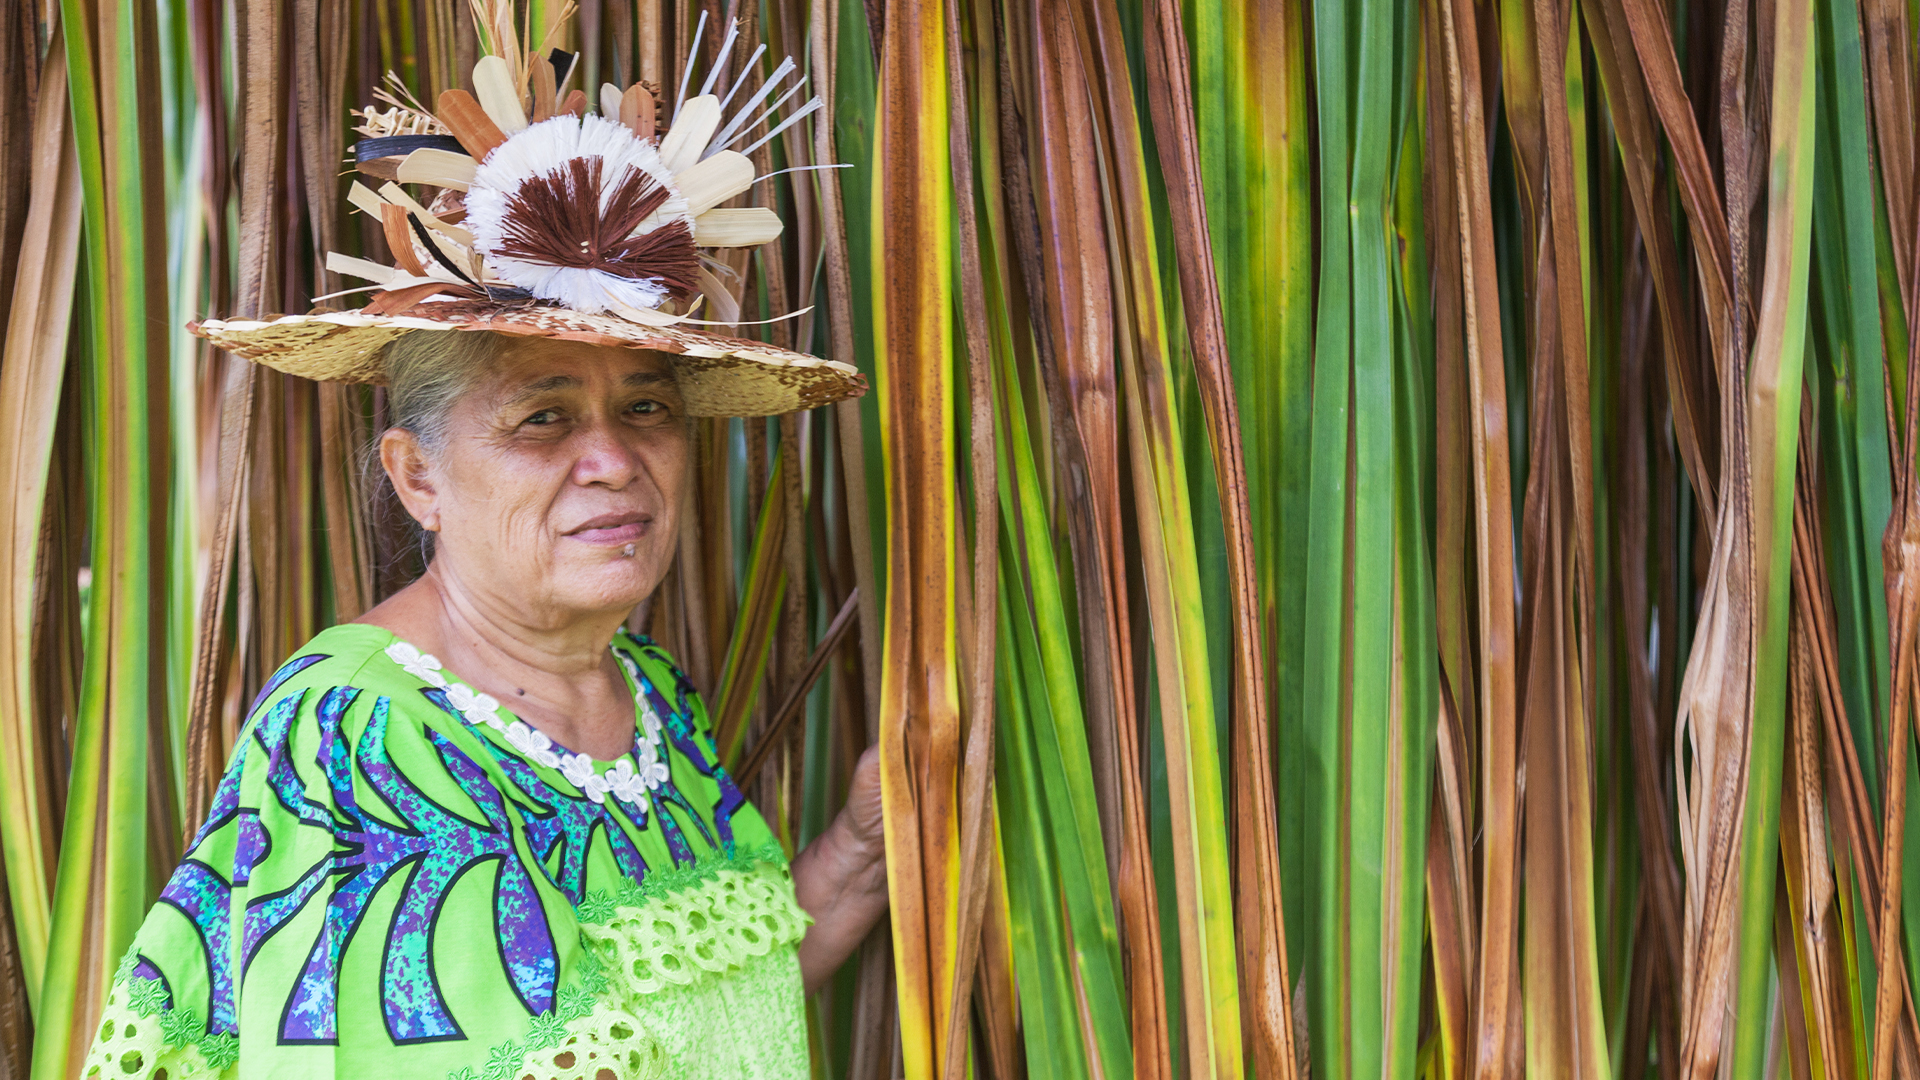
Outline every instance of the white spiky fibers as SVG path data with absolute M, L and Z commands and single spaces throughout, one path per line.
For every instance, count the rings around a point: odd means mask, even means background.
M 666 201 L 632 232 L 637 237 L 678 221 L 692 226 L 685 197 L 679 192 L 652 141 L 638 138 L 623 124 L 599 116 L 563 114 L 529 126 L 500 144 L 479 164 L 467 195 L 465 225 L 489 268 L 504 282 L 526 289 L 535 296 L 589 314 L 625 308 L 657 309 L 669 299 L 668 288 L 657 278 L 628 278 L 602 270 L 515 258 L 502 253 L 514 196 L 525 183 L 552 175 L 576 157 L 601 159 L 600 209 L 604 214 L 610 197 L 631 173 L 640 173 L 670 192 Z

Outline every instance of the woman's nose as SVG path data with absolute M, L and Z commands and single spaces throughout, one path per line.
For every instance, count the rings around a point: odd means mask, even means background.
M 627 441 L 617 424 L 601 422 L 581 430 L 578 435 L 577 455 L 573 471 L 575 482 L 583 486 L 598 484 L 616 488 L 622 488 L 638 474 L 640 466 L 638 450 Z

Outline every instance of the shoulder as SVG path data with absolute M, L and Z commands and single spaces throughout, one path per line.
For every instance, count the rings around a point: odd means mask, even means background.
M 665 649 L 649 637 L 622 629 L 615 636 L 614 643 L 621 656 L 629 661 L 630 669 L 653 704 L 669 719 L 683 721 L 705 734 L 710 722 L 706 704 L 692 680 Z
M 615 633 L 614 642 L 616 648 L 647 666 L 684 678 L 674 658 L 661 646 L 649 636 L 631 631 L 623 627 Z
M 615 635 L 614 644 L 622 655 L 635 663 L 651 682 L 670 697 L 688 698 L 698 701 L 699 693 L 691 680 L 667 651 L 650 637 L 623 629 Z
M 308 713 L 329 708 L 362 712 L 379 700 L 390 704 L 383 710 L 402 715 L 431 715 L 444 711 L 430 691 L 445 680 L 435 681 L 425 666 L 438 664 L 384 629 L 369 624 L 347 623 L 324 629 L 286 660 L 265 683 L 248 712 L 247 722 L 257 728 L 264 717 L 281 712 L 291 722 L 295 713 Z
M 330 627 L 320 632 L 281 664 L 263 687 L 254 707 L 278 696 L 280 691 L 296 687 L 355 685 L 362 681 L 383 679 L 397 683 L 405 676 L 399 665 L 388 654 L 388 649 L 399 643 L 389 631 L 368 624 L 348 623 Z

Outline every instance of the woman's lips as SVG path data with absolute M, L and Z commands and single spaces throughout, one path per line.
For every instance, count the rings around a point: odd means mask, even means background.
M 649 531 L 651 522 L 650 518 L 625 515 L 592 520 L 566 534 L 569 538 L 596 545 L 623 545 L 637 541 Z

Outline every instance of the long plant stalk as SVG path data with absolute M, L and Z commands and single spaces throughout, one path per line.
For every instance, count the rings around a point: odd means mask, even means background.
M 958 921 L 955 891 L 959 868 L 956 789 L 960 752 L 954 558 L 957 524 L 949 493 L 956 491 L 953 392 L 950 372 L 952 283 L 944 256 L 951 250 L 949 177 L 943 165 L 946 125 L 945 13 L 936 4 L 888 3 L 877 112 L 875 205 L 900 207 L 875 231 L 875 263 L 907 265 L 930 253 L 942 253 L 928 273 L 875 279 L 875 322 L 887 468 L 885 476 L 889 544 L 879 720 L 893 934 L 901 1010 L 901 1045 L 906 1074 L 912 1080 L 934 1077 L 939 1035 L 947 1029 Z
M 65 44 L 56 30 L 53 50 L 39 77 L 39 105 L 34 118 L 32 194 L 21 248 L 39 253 L 16 278 L 0 367 L 0 453 L 9 494 L 5 507 L 8 554 L 0 592 L 7 619 L 0 634 L 0 726 L 0 779 L 8 804 L 0 819 L 0 850 L 4 851 L 13 932 L 18 943 L 29 1006 L 37 1003 L 48 960 L 52 887 L 58 864 L 58 717 L 50 714 L 45 688 L 36 688 L 35 615 L 62 584 L 45 580 L 40 568 L 45 535 L 42 528 L 62 385 L 66 379 L 68 331 L 78 264 L 82 211 L 80 177 L 69 127 Z
M 68 1075 L 87 1049 L 95 1016 L 119 959 L 144 914 L 150 868 L 178 858 L 180 825 L 173 819 L 167 734 L 166 593 L 169 429 L 166 352 L 163 208 L 159 164 L 144 133 L 156 122 L 158 65 L 152 11 L 134 3 L 88 4 L 73 0 L 62 7 L 83 210 L 86 296 L 82 348 L 87 409 L 93 418 L 87 454 L 93 473 L 111 479 L 92 488 L 88 519 L 92 558 L 85 666 L 72 737 L 73 771 L 52 898 L 49 952 L 36 1021 L 50 1036 L 35 1040 L 33 1075 L 50 1078 Z

